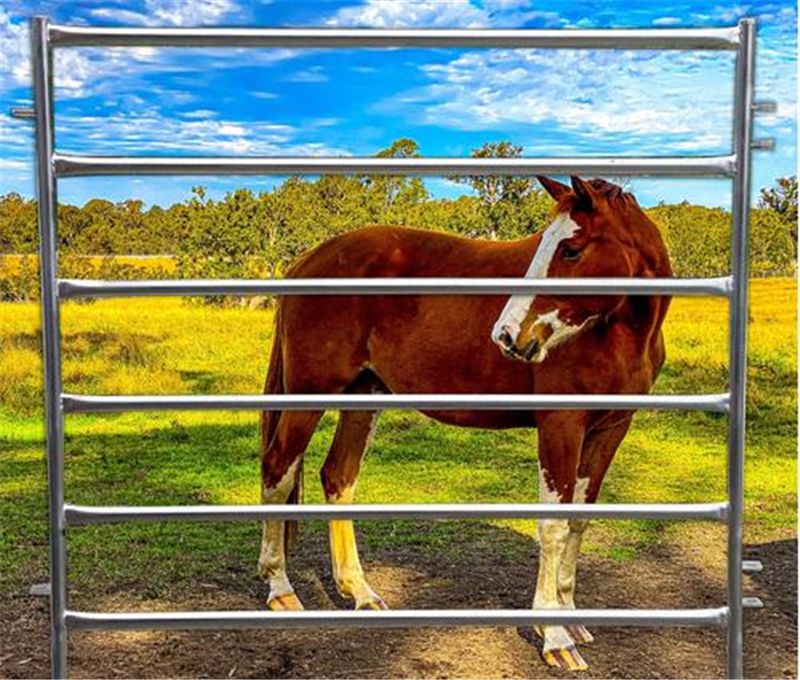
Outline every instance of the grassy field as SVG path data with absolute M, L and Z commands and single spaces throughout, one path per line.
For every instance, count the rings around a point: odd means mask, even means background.
M 116 265 L 130 265 L 146 271 L 154 269 L 162 269 L 171 273 L 175 271 L 176 267 L 175 258 L 169 255 L 115 255 L 111 256 L 93 255 L 79 255 L 71 257 L 85 262 L 90 267 L 100 267 L 104 262 L 112 260 Z M 35 266 L 37 259 L 37 255 L 11 254 L 0 254 L 0 269 L 5 268 L 12 274 L 16 273 L 24 266 Z
M 171 299 L 133 300 L 63 305 L 65 391 L 92 393 L 256 393 L 263 384 L 272 331 L 271 311 L 212 308 Z M 218 412 L 72 416 L 66 428 L 66 495 L 70 502 L 93 504 L 255 503 L 259 496 L 257 415 Z M 359 484 L 361 502 L 524 502 L 536 499 L 535 433 L 520 430 L 497 433 L 447 428 L 415 414 L 384 413 L 375 443 Z M 785 278 L 753 282 L 750 340 L 746 542 L 759 543 L 796 536 L 796 282 Z M 38 307 L 29 303 L 0 305 L 0 400 L 0 493 L 4 506 L 0 540 L 0 591 L 21 592 L 32 582 L 46 580 L 46 510 L 41 415 Z M 253 578 L 260 531 L 252 524 L 131 524 L 70 530 L 70 577 L 75 598 L 88 591 L 136 589 L 144 597 L 160 595 L 200 579 Z M 609 474 L 601 502 L 685 502 L 724 499 L 726 419 L 711 413 L 640 413 Z M 661 392 L 709 392 L 725 390 L 727 377 L 727 306 L 723 301 L 675 300 L 666 325 L 668 362 L 656 388 Z M 534 535 L 533 522 L 412 524 L 388 522 L 362 525 L 364 550 L 389 547 L 458 554 L 465 542 L 489 541 L 500 558 L 528 558 L 517 553 L 519 542 L 502 536 Z M 625 562 L 639 552 L 661 542 L 680 543 L 702 535 L 701 551 L 723 547 L 723 529 L 650 522 L 604 522 L 589 533 L 586 550 Z M 306 501 L 323 500 L 317 474 L 333 432 L 335 416 L 327 414 L 311 444 L 306 469 Z

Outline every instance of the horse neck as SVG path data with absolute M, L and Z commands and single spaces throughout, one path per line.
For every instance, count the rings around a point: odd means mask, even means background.
M 670 298 L 663 296 L 628 296 L 615 313 L 616 319 L 628 325 L 646 346 L 658 341 L 662 325 L 669 307 Z M 667 250 L 657 226 L 646 218 L 637 243 L 641 258 L 641 264 L 634 273 L 636 277 L 659 278 L 672 278 L 672 271 Z
M 512 262 L 514 269 L 521 268 L 520 277 L 529 267 L 542 236 L 542 231 L 535 234 L 511 241 L 484 241 L 490 247 L 485 252 L 492 258 L 492 262 L 501 267 L 503 272 L 507 271 Z M 511 275 L 504 272 L 506 276 Z

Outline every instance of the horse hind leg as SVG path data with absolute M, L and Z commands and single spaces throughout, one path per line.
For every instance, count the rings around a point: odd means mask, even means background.
M 377 422 L 378 412 L 370 411 L 341 412 L 333 443 L 321 471 L 321 479 L 327 502 L 332 503 L 353 503 L 356 485 L 361 464 L 371 442 Z M 383 600 L 367 583 L 360 563 L 353 521 L 349 520 L 333 520 L 329 524 L 330 547 L 334 580 L 339 593 L 343 596 L 355 600 L 355 609 L 388 609 Z
M 262 504 L 284 504 L 298 483 L 298 476 L 301 472 L 301 460 L 313 432 L 321 416 L 321 412 L 281 412 L 273 438 L 268 444 L 262 458 Z M 264 521 L 263 525 L 261 551 L 258 564 L 259 574 L 269 584 L 268 608 L 275 610 L 299 610 L 303 607 L 289 580 L 286 569 L 286 523 L 282 521 Z

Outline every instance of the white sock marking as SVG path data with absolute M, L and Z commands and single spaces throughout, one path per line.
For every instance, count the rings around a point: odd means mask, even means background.
M 268 580 L 270 587 L 269 599 L 294 592 L 286 572 L 286 567 L 284 543 L 284 521 L 264 521 L 263 526 L 261 552 L 258 564 L 262 577 Z M 299 463 L 299 459 L 292 463 L 287 471 L 275 486 L 262 488 L 262 502 L 266 504 L 273 503 L 277 504 L 285 502 L 294 484 L 297 467 Z

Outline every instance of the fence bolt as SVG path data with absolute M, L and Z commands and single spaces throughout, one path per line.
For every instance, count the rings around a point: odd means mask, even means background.
M 35 109 L 32 107 L 10 107 L 10 114 L 13 118 L 22 119 L 33 119 L 35 116 Z
M 742 565 L 742 569 L 744 573 L 761 573 L 763 570 L 763 563 L 759 560 L 743 560 Z
M 48 582 L 44 583 L 37 583 L 32 585 L 29 590 L 29 594 L 32 596 L 43 597 L 49 597 L 51 594 L 51 584 Z
M 774 151 L 776 144 L 775 138 L 767 138 L 755 139 L 751 142 L 751 146 L 753 150 L 768 151 Z
M 777 111 L 777 105 L 776 101 L 772 100 L 761 100 L 753 102 L 752 107 L 753 112 L 757 113 L 766 114 L 775 114 Z

